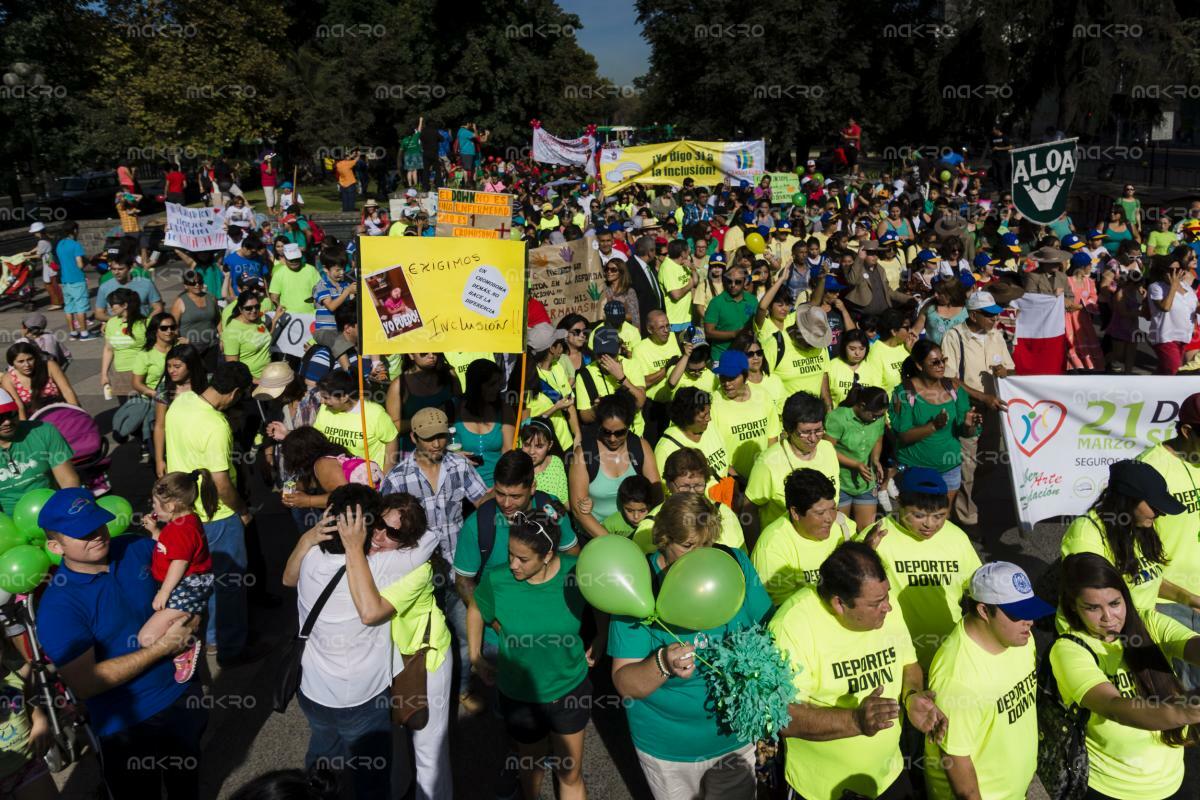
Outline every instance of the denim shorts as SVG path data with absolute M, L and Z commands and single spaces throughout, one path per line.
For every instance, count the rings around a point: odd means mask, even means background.
M 90 311 L 88 286 L 86 282 L 62 283 L 64 299 L 64 312 L 70 314 L 85 314 Z
M 843 507 L 848 505 L 867 506 L 874 506 L 878 505 L 878 497 L 874 491 L 867 492 L 862 494 L 851 494 L 844 490 L 840 490 L 839 507 Z
M 168 608 L 185 612 L 191 614 L 201 614 L 207 609 L 208 598 L 212 595 L 214 586 L 214 576 L 211 572 L 185 575 L 169 595 L 167 603 Z
M 946 484 L 948 491 L 954 491 L 959 489 L 962 484 L 962 471 L 961 464 L 948 471 L 942 473 L 942 477 Z

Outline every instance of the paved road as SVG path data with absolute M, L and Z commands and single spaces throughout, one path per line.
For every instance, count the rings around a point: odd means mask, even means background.
M 212 714 L 205 740 L 202 797 L 225 797 L 247 780 L 267 770 L 302 766 L 307 742 L 307 724 L 294 703 L 284 716 L 270 712 L 270 695 L 279 651 L 296 629 L 294 592 L 279 586 L 279 575 L 296 535 L 290 517 L 259 482 L 253 491 L 252 501 L 260 506 L 256 536 L 251 544 L 263 554 L 268 588 L 283 599 L 277 608 L 251 607 L 253 647 L 265 655 L 260 661 L 219 673 L 210 683 Z M 982 525 L 971 531 L 984 559 L 1014 560 L 1036 577 L 1055 556 L 1065 526 L 1058 523 L 1040 523 L 1029 535 L 1021 535 L 1016 525 L 1009 479 L 1001 464 L 985 467 L 979 482 Z M 594 675 L 598 699 L 586 740 L 584 772 L 592 797 L 616 800 L 649 797 L 632 750 L 622 711 L 607 679 L 606 665 Z M 495 777 L 504 756 L 503 735 L 499 722 L 487 714 L 460 720 L 452 736 L 452 756 L 455 766 L 456 797 L 472 800 L 493 797 Z M 69 343 L 75 357 L 68 373 L 85 407 L 107 428 L 115 404 L 102 400 L 98 373 L 102 344 L 98 341 Z M 136 508 L 145 508 L 147 493 L 153 478 L 151 467 L 139 462 L 136 444 L 128 444 L 114 449 L 111 477 L 115 492 L 129 498 Z M 96 767 L 87 763 L 59 778 L 66 798 L 90 798 L 96 784 Z M 179 263 L 161 267 L 157 279 L 163 296 L 170 301 L 179 292 Z M 0 331 L 19 336 L 20 309 L 0 309 Z M 1190 784 L 1196 785 L 1198 754 L 1189 752 Z M 49 311 L 52 327 L 63 331 L 62 314 Z M 542 798 L 553 798 L 548 781 Z M 1187 796 L 1200 796 L 1196 788 Z

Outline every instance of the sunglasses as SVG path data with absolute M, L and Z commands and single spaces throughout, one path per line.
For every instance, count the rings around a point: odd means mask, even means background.
M 933 359 L 926 362 L 927 365 L 933 367 L 944 366 L 947 362 L 943 359 Z
M 574 328 L 568 331 L 570 335 L 583 336 L 586 332 L 586 328 Z
M 178 330 L 178 325 L 170 324 L 166 324 L 158 326 L 158 330 L 163 331 L 174 331 Z
M 524 512 L 519 511 L 512 515 L 511 522 L 516 524 L 529 525 L 536 528 L 540 534 L 546 538 L 553 546 L 553 540 L 541 522 Z
M 764 354 L 763 349 L 745 350 L 747 357 L 762 357 Z
M 629 428 L 623 428 L 615 431 L 601 428 L 599 434 L 602 438 L 617 439 L 622 438 L 627 436 L 629 432 Z
M 246 305 L 242 307 L 242 311 L 256 311 L 260 309 L 260 305 L 255 304 L 253 305 Z
M 13 410 L 0 414 L 0 424 L 17 421 L 19 415 L 17 411 Z

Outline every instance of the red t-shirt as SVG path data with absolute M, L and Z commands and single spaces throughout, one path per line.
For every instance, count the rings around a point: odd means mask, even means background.
M 267 163 L 260 164 L 261 185 L 265 187 L 269 186 L 274 187 L 276 184 L 276 172 L 273 168 L 268 172 Z
M 181 193 L 184 191 L 185 177 L 184 173 L 174 170 L 166 173 L 164 177 L 165 181 L 165 188 L 167 193 Z
M 198 516 L 194 513 L 179 517 L 167 523 L 161 530 L 151 562 L 151 572 L 155 580 L 161 583 L 165 578 L 171 562 L 175 560 L 185 560 L 189 562 L 189 566 L 185 574 L 190 575 L 211 572 L 212 563 L 202 525 Z

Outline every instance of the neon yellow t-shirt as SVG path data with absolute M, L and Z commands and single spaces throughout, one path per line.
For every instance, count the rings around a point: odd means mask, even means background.
M 900 701 L 904 667 L 917 661 L 912 643 L 900 615 L 893 610 L 878 630 L 858 632 L 845 628 L 812 588 L 801 588 L 780 608 L 768 626 L 782 654 L 797 668 L 795 701 L 818 707 L 854 709 L 879 686 L 883 686 L 882 696 Z M 811 800 L 838 800 L 846 789 L 873 798 L 898 779 L 904 763 L 899 746 L 901 724 L 896 724 L 871 736 L 857 736 L 826 741 L 787 738 L 785 771 L 788 784 L 798 793 Z
M 144 383 L 148 388 L 153 389 L 157 386 L 165 370 L 166 353 L 153 347 L 149 350 L 139 352 L 137 362 L 133 369 L 134 374 L 144 375 Z
M 776 414 L 781 417 L 782 413 L 783 407 L 789 395 L 781 379 L 776 375 L 772 373 L 763 375 L 760 382 L 751 384 L 756 389 L 760 389 L 766 392 L 772 403 L 775 409 Z
M 988 653 L 970 637 L 960 620 L 934 656 L 927 683 L 936 694 L 936 703 L 949 719 L 947 735 L 940 745 L 926 740 L 926 784 L 931 800 L 953 800 L 954 796 L 941 763 L 941 752 L 958 757 L 970 757 L 975 770 L 981 797 L 991 800 L 1024 800 L 1036 769 L 1038 742 L 1036 703 L 1036 649 L 1032 638 L 1025 646 L 1008 648 L 1000 654 Z
M 201 396 L 189 391 L 178 394 L 166 411 L 165 424 L 165 454 L 169 471 L 188 472 L 202 467 L 214 473 L 227 471 L 231 484 L 236 482 L 236 469 L 232 460 L 233 438 L 229 423 L 225 416 Z M 211 520 L 207 518 L 198 497 L 195 510 L 202 521 L 217 521 L 234 515 L 234 511 L 223 502 L 219 502 L 217 510 Z
M 362 458 L 363 427 L 360 410 L 357 404 L 348 412 L 335 412 L 325 405 L 321 406 L 313 423 L 313 427 L 325 434 L 330 441 L 343 446 L 354 456 Z M 386 445 L 398 437 L 396 426 L 382 405 L 367 400 L 366 407 L 366 418 L 367 448 L 369 459 L 386 472 L 391 465 L 386 464 Z
M 939 531 L 927 539 L 906 529 L 892 516 L 887 516 L 879 523 L 886 532 L 876 550 L 884 565 L 892 593 L 897 599 L 900 611 L 912 639 L 920 664 L 927 669 L 938 647 L 961 617 L 960 602 L 973 574 L 982 565 L 979 557 L 965 532 L 948 520 Z
M 1106 539 L 1101 532 L 1103 525 L 1094 511 L 1089 511 L 1086 515 L 1075 519 L 1064 534 L 1060 549 L 1063 557 L 1076 553 L 1094 553 L 1113 563 L 1114 555 Z M 1137 562 L 1137 574 L 1133 576 L 1123 575 L 1135 607 L 1140 611 L 1153 610 L 1158 602 L 1158 595 L 1163 579 L 1164 565 L 1145 559 L 1135 540 L 1134 551 Z
M 857 369 L 853 368 L 839 357 L 830 360 L 828 370 L 832 403 L 836 408 L 845 399 L 857 378 L 859 385 L 882 387 L 884 382 L 882 372 L 878 364 L 873 363 L 866 359 L 857 365 Z
M 429 649 L 426 654 L 426 670 L 432 672 L 439 668 L 443 662 L 450 646 L 451 638 L 443 612 L 436 606 L 433 595 L 432 567 L 428 562 L 418 567 L 400 580 L 380 590 L 379 594 L 397 610 L 391 621 L 391 639 L 402 654 L 412 654 L 423 646 L 427 619 L 429 623 Z
M 709 485 L 715 483 L 715 479 L 723 478 L 728 474 L 729 460 L 724 438 L 711 422 L 702 434 L 699 443 L 694 442 L 685 435 L 681 429 L 673 425 L 667 428 L 660 437 L 654 448 L 655 460 L 660 472 L 664 469 L 667 458 L 673 453 L 683 447 L 694 447 L 704 453 L 712 474 L 709 479 Z
M 256 381 L 270 361 L 270 351 L 272 336 L 271 330 L 265 323 L 251 325 L 238 318 L 234 318 L 227 323 L 222 334 L 222 343 L 223 351 L 226 355 L 235 357 L 247 366 Z
M 739 401 L 728 399 L 720 392 L 713 394 L 710 427 L 715 427 L 722 436 L 733 467 L 740 475 L 748 475 L 753 467 L 756 458 L 768 447 L 770 439 L 777 438 L 781 432 L 781 421 L 771 396 L 758 385 L 746 384 L 749 395 L 746 399 Z
M 671 367 L 671 362 L 682 355 L 675 336 L 668 336 L 667 343 L 659 345 L 650 338 L 643 338 L 632 347 L 632 358 L 639 363 L 645 376 L 664 369 L 664 375 L 651 387 L 647 387 L 648 399 L 666 403 L 670 401 L 671 390 L 666 379 Z
M 569 423 L 565 418 L 563 412 L 559 411 L 544 417 L 550 424 L 557 440 L 565 452 L 570 452 L 573 447 L 574 442 Z M 540 393 L 526 402 L 526 407 L 530 414 L 530 418 L 542 416 L 551 410 L 554 404 L 545 393 Z
M 112 369 L 118 372 L 133 372 L 139 362 L 146 336 L 147 321 L 141 319 L 129 327 L 123 318 L 113 317 L 106 321 L 104 328 L 104 335 L 106 342 L 113 351 Z
M 779 606 L 800 589 L 807 586 L 815 587 L 819 577 L 819 567 L 838 545 L 852 536 L 853 527 L 847 518 L 839 513 L 826 540 L 810 539 L 797 531 L 789 515 L 781 516 L 763 530 L 751 554 L 751 560 L 773 604 Z
M 1157 516 L 1154 525 L 1160 536 L 1168 562 L 1162 578 L 1195 593 L 1200 593 L 1200 500 L 1200 466 L 1192 465 L 1160 444 L 1152 447 L 1137 456 L 1138 460 L 1151 464 L 1163 477 L 1172 496 L 1185 505 L 1186 509 L 1182 514 Z
M 739 548 L 745 550 L 744 534 L 736 513 L 726 505 L 718 503 L 717 507 L 721 525 L 716 543 L 732 548 Z M 661 504 L 651 510 L 639 524 L 632 537 L 634 542 L 639 545 L 644 553 L 652 553 L 656 549 L 652 540 L 652 531 L 655 518 L 662 508 Z
M 575 399 L 577 411 L 582 412 L 593 408 L 600 397 L 615 393 L 621 384 L 599 366 L 599 362 L 594 361 L 586 366 L 577 374 Z M 645 378 L 640 365 L 632 359 L 620 358 L 620 362 L 630 383 L 643 388 L 645 384 Z M 640 436 L 644 429 L 644 421 L 640 409 L 635 416 L 631 431 Z M 594 398 L 590 396 L 585 379 L 581 376 L 585 372 L 589 372 L 598 395 Z
M 294 271 L 288 266 L 273 270 L 269 287 L 269 294 L 278 295 L 280 308 L 294 314 L 315 314 L 313 291 L 322 278 L 314 265 L 305 263 L 300 269 Z
M 791 444 L 784 439 L 769 447 L 759 456 L 750 473 L 745 492 L 747 499 L 760 507 L 761 522 L 764 527 L 786 514 L 784 483 L 787 477 L 796 469 L 805 468 L 815 469 L 825 475 L 834 483 L 836 497 L 840 487 L 840 467 L 833 444 L 823 439 L 819 442 L 810 459 L 801 459 L 795 452 Z
M 678 383 L 671 391 L 671 399 L 682 389 L 689 387 L 696 388 L 711 395 L 716 394 L 718 389 L 718 383 L 716 375 L 710 369 L 704 369 L 697 378 L 691 377 L 686 371 L 682 374 Z
M 829 357 L 827 348 L 797 348 L 788 335 L 783 336 L 784 348 L 783 356 L 778 365 L 772 370 L 782 381 L 788 395 L 801 391 L 821 397 L 821 387 L 829 365 Z
M 689 286 L 691 279 L 691 269 L 667 257 L 659 266 L 658 270 L 659 282 L 663 292 L 663 302 L 669 323 L 673 326 L 685 324 L 691 321 L 691 291 L 686 292 L 677 300 L 672 300 L 669 293 Z
M 882 381 L 881 385 L 890 395 L 901 382 L 901 366 L 910 353 L 902 344 L 893 346 L 887 344 L 880 340 L 871 344 L 867 356 L 867 361 Z
M 1101 793 L 1123 800 L 1170 796 L 1178 790 L 1184 777 L 1184 749 L 1163 744 L 1157 732 L 1133 728 L 1092 713 L 1088 721 L 1086 742 L 1089 762 L 1088 786 Z M 1053 673 L 1064 701 L 1076 704 L 1093 688 L 1106 682 L 1112 683 L 1126 697 L 1138 697 L 1138 689 L 1124 656 L 1124 647 L 1120 640 L 1107 644 L 1085 632 L 1072 629 L 1071 633 L 1084 642 L 1098 657 L 1099 663 L 1076 642 L 1059 638 L 1052 646 L 1049 656 Z M 1182 658 L 1184 647 L 1196 634 L 1177 622 L 1155 611 L 1146 611 L 1142 616 L 1150 637 L 1160 648 L 1169 661 Z

